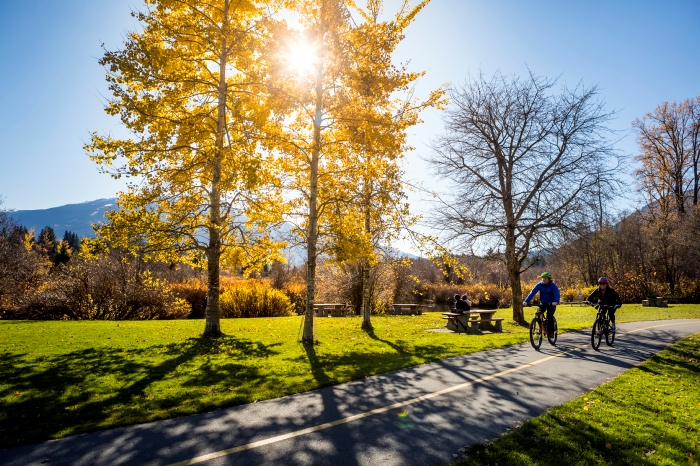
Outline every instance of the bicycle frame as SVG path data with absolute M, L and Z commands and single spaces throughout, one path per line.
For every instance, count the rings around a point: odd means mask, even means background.
M 611 330 L 609 310 L 614 309 L 618 306 L 610 306 L 599 303 L 597 304 L 592 304 L 597 312 L 591 334 L 591 343 L 593 348 L 597 350 L 603 335 L 605 335 L 606 343 L 608 346 L 612 346 L 615 338 L 615 331 Z
M 596 304 L 595 306 L 597 313 L 596 319 L 600 321 L 604 325 L 603 329 L 608 330 L 610 327 L 610 321 L 609 310 L 613 309 L 617 306 L 612 306 L 600 304 Z
M 545 306 L 549 306 L 546 304 L 539 304 L 536 312 L 536 316 L 539 316 L 540 324 L 540 331 L 546 331 L 547 317 Z
M 554 330 L 551 335 L 547 330 L 547 324 L 548 320 L 546 314 L 545 305 L 544 307 L 541 303 L 536 311 L 535 315 L 530 324 L 530 340 L 532 345 L 536 350 L 540 347 L 543 335 L 547 333 L 547 339 L 551 345 L 555 345 L 556 343 L 558 333 L 556 319 L 553 315 L 552 317 L 553 321 L 552 326 Z

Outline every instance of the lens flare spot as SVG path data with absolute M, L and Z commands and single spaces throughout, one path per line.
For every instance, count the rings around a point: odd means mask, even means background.
M 401 418 L 406 418 L 408 415 L 409 414 L 407 410 L 403 410 L 399 412 L 398 415 Z

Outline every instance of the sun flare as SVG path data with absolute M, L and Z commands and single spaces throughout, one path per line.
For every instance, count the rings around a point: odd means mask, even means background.
M 288 66 L 299 74 L 309 74 L 313 72 L 317 59 L 316 48 L 314 45 L 304 42 L 300 42 L 290 46 L 287 58 Z

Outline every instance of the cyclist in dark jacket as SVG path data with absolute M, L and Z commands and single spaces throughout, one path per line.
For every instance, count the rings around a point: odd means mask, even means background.
M 609 287 L 609 280 L 605 277 L 601 277 L 598 281 L 599 287 L 594 290 L 589 296 L 586 301 L 593 304 L 602 304 L 608 306 L 608 315 L 612 324 L 612 331 L 616 332 L 615 319 L 615 310 L 620 307 L 621 307 L 622 303 L 620 296 L 615 290 Z
M 547 315 L 547 331 L 550 338 L 553 336 L 553 320 L 552 318 L 556 310 L 556 306 L 560 300 L 560 293 L 558 287 L 552 280 L 552 276 L 548 271 L 541 274 L 542 281 L 535 286 L 525 299 L 525 303 L 529 306 L 531 301 L 538 292 L 540 293 L 540 304 L 546 309 Z

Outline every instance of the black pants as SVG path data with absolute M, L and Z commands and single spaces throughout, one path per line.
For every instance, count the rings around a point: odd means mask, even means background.
M 554 328 L 553 323 L 554 322 L 553 317 L 556 310 L 556 305 L 550 304 L 541 304 L 539 309 L 546 310 L 547 324 L 547 332 L 550 333 L 554 332 Z
M 607 313 L 611 323 L 614 325 L 615 323 L 615 316 L 616 308 L 614 307 L 608 307 L 607 309 Z

